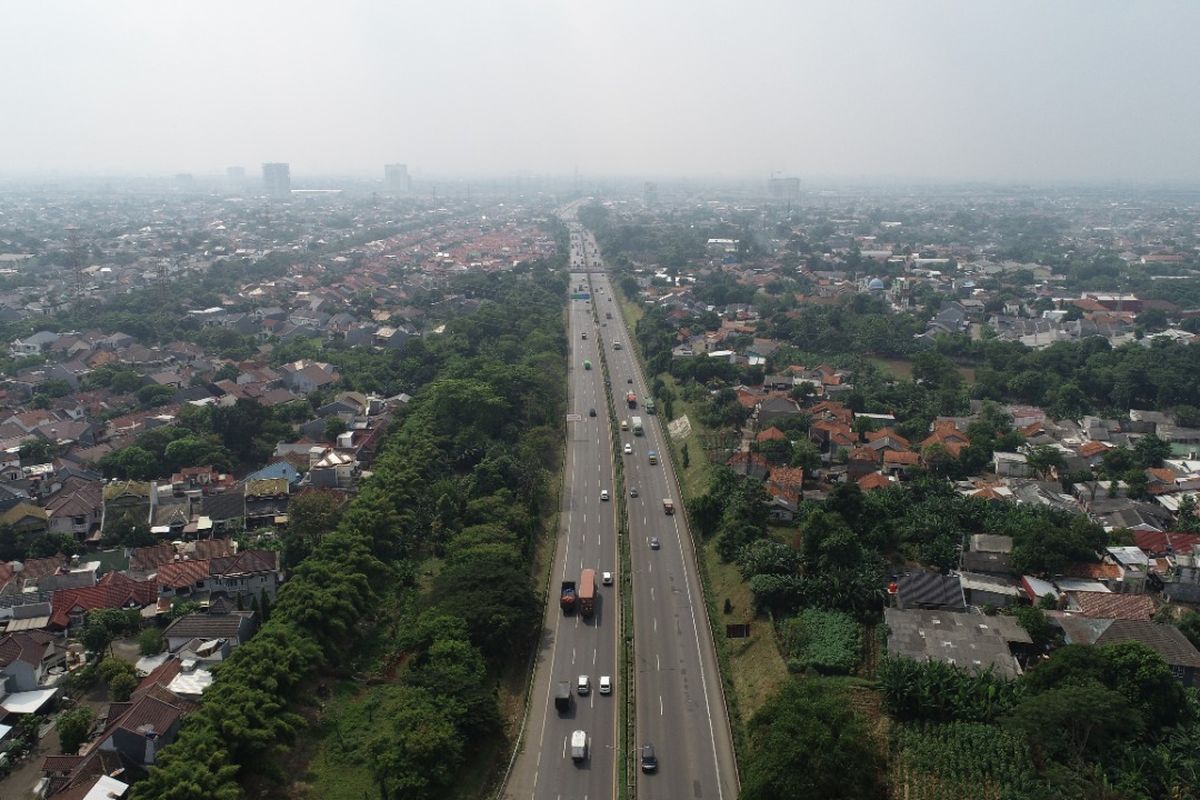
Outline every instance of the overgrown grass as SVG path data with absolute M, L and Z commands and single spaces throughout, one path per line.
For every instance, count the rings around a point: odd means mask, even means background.
M 716 550 L 714 541 L 708 541 L 703 548 L 705 566 L 707 570 L 710 590 L 718 612 L 717 617 L 723 623 L 751 623 L 751 635 L 744 639 L 727 639 L 731 671 L 730 679 L 744 724 L 789 677 L 786 665 L 778 647 L 770 620 L 764 617 L 754 617 L 753 596 L 748 585 L 735 565 L 722 562 Z M 726 598 L 732 606 L 730 613 L 724 613 Z M 719 637 L 725 634 L 722 626 L 716 632 Z

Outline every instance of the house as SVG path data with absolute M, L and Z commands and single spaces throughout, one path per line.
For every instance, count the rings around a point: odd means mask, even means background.
M 99 609 L 122 608 L 134 608 L 141 609 L 156 603 L 158 594 L 154 581 L 136 581 L 118 572 L 109 572 L 100 579 L 95 586 L 54 591 L 51 601 L 51 613 L 48 628 L 53 631 L 62 631 L 82 625 L 88 611 Z
M 1020 586 L 1015 578 L 1000 575 L 974 572 L 963 570 L 959 576 L 965 600 L 971 606 L 1002 608 L 1019 603 L 1024 596 Z
M 102 491 L 104 525 L 106 529 L 118 524 L 122 519 L 127 518 L 135 524 L 149 524 L 151 517 L 151 486 L 148 482 L 114 480 L 105 485 Z
M 889 653 L 919 661 L 940 661 L 973 671 L 994 670 L 999 677 L 1015 678 L 1022 672 L 1013 651 L 1013 645 L 1032 645 L 1032 638 L 1012 617 L 1000 615 L 994 616 L 957 612 L 916 609 L 884 608 L 885 622 L 888 633 L 887 646 Z
M 11 633 L 0 638 L 0 691 L 21 692 L 35 691 L 44 688 L 43 683 L 51 668 L 65 666 L 65 648 L 59 646 L 59 638 L 42 631 L 34 631 Z
M 70 536 L 80 542 L 98 540 L 103 518 L 102 486 L 98 483 L 91 481 L 78 481 L 74 490 L 64 489 L 51 496 L 45 503 L 44 509 L 48 517 L 48 529 L 51 534 L 60 534 Z
M 801 412 L 796 402 L 789 398 L 776 396 L 767 398 L 759 405 L 758 418 L 760 425 L 769 426 L 780 420 L 791 419 L 800 416 Z
M 18 339 L 13 341 L 10 346 L 10 353 L 12 357 L 17 358 L 40 355 L 60 339 L 60 334 L 44 330 L 39 331 L 24 339 Z
M 733 454 L 725 463 L 735 471 L 747 476 L 761 480 L 767 476 L 770 470 L 770 466 L 763 454 L 743 451 Z
M 306 394 L 336 384 L 341 377 L 330 364 L 303 359 L 298 361 L 283 365 L 280 369 L 285 384 L 296 391 Z
M 896 582 L 896 606 L 902 609 L 934 609 L 952 611 L 965 611 L 965 603 L 963 591 L 959 577 L 921 571 L 904 574 Z
M 233 548 L 230 542 L 224 539 L 208 539 L 199 541 L 175 543 L 167 542 L 151 546 L 136 548 L 131 551 L 128 569 L 129 576 L 144 579 L 156 573 L 163 566 L 180 560 L 207 559 L 214 557 L 226 556 L 232 554 Z
M 34 535 L 47 532 L 49 528 L 49 517 L 45 509 L 39 507 L 29 502 L 21 502 L 11 508 L 0 515 L 0 524 L 7 525 L 20 535 Z
M 1156 607 L 1152 598 L 1143 594 L 1121 594 L 1109 592 L 1095 592 L 1079 591 L 1067 593 L 1066 611 L 1079 614 L 1085 617 L 1106 619 L 1151 620 L 1156 612 Z
M 246 476 L 246 481 L 261 480 L 279 478 L 284 478 L 290 486 L 295 486 L 301 480 L 301 474 L 295 466 L 286 461 L 277 461 L 257 471 Z
M 1005 478 L 1025 478 L 1032 476 L 1032 470 L 1028 463 L 1027 456 L 1023 453 L 995 451 L 993 455 L 993 470 L 997 476 Z
M 325 488 L 349 489 L 353 486 L 358 464 L 353 456 L 331 448 L 317 446 L 310 449 L 310 459 L 307 480 L 310 486 Z M 343 437 L 351 434 L 342 434 Z
M 230 610 L 223 603 L 205 612 L 195 613 L 182 616 L 167 626 L 163 633 L 169 651 L 174 653 L 196 639 L 204 641 L 226 640 L 232 649 L 249 640 L 257 626 L 255 612 Z
M 126 702 L 110 704 L 108 725 L 98 738 L 94 747 L 116 753 L 138 765 L 147 766 L 154 764 L 158 753 L 174 741 L 184 717 L 195 708 L 195 704 L 178 697 L 168 691 L 156 687 Z
M 878 470 L 877 452 L 868 447 L 860 446 L 854 448 L 849 452 L 847 463 L 847 477 L 851 480 L 855 481 Z
M 289 496 L 290 487 L 286 478 L 247 480 L 244 486 L 244 513 L 246 528 L 268 527 L 284 523 Z
M 1055 619 L 1063 630 L 1066 644 L 1091 644 L 1099 646 L 1125 641 L 1138 641 L 1158 653 L 1169 666 L 1174 676 L 1186 687 L 1197 687 L 1197 678 L 1200 673 L 1200 653 L 1177 627 L 1145 620 L 1123 619 L 1096 619 L 1066 614 L 1056 614 Z
M 215 537 L 224 535 L 236 530 L 243 530 L 246 510 L 244 486 L 231 486 L 226 492 L 203 496 L 200 503 L 200 513 L 203 518 L 207 518 L 211 524 L 211 535 Z

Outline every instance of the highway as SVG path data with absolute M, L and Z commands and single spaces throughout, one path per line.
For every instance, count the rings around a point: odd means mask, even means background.
M 660 766 L 653 773 L 636 772 L 638 800 L 737 800 L 738 781 L 729 725 L 694 552 L 682 513 L 665 514 L 665 497 L 681 508 L 681 495 L 668 462 L 665 422 L 644 410 L 648 387 L 639 367 L 594 238 L 573 221 L 570 207 L 563 215 L 571 230 L 571 289 L 591 289 L 591 300 L 569 300 L 569 411 L 563 497 L 555 560 L 529 704 L 517 754 L 502 795 L 517 800 L 598 800 L 618 797 L 620 699 L 618 652 L 620 579 L 612 443 L 606 391 L 610 392 L 618 415 L 631 429 L 620 433 L 631 548 L 637 737 L 630 748 L 652 743 Z M 597 586 L 596 612 L 591 620 L 562 614 L 557 601 L 562 580 L 577 580 L 584 567 L 613 572 L 615 586 Z M 559 681 L 570 681 L 573 691 L 579 674 L 589 674 L 593 691 L 584 697 L 574 695 L 570 712 L 560 713 L 554 706 L 554 688 Z M 587 731 L 590 756 L 578 764 L 570 758 L 569 741 L 573 730 Z M 604 697 L 595 690 L 600 675 L 612 676 L 614 693 Z M 607 359 L 612 386 L 605 387 L 599 348 Z M 635 435 L 631 418 L 640 416 L 644 435 Z M 637 409 L 629 409 L 625 397 L 635 392 Z M 658 464 L 648 461 L 651 450 L 658 454 Z M 661 547 L 652 550 L 651 539 L 657 538 Z
M 639 773 L 638 800 L 737 800 L 738 782 L 730 730 L 692 542 L 681 510 L 672 515 L 664 514 L 663 499 L 670 498 L 678 510 L 682 504 L 681 493 L 667 460 L 666 420 L 644 412 L 649 389 L 636 359 L 607 274 L 599 271 L 589 274 L 602 324 L 599 330 L 612 378 L 612 390 L 619 417 L 640 416 L 645 435 L 621 431 L 622 450 L 628 442 L 633 452 L 623 457 L 626 488 L 636 489 L 639 496 L 628 498 L 632 575 L 638 744 L 652 742 L 660 765 L 654 774 Z M 630 390 L 637 396 L 637 409 L 629 409 L 624 398 Z M 584 233 L 587 252 L 598 253 L 590 233 Z M 658 453 L 658 464 L 649 463 L 650 450 Z M 657 537 L 661 549 L 651 549 L 650 538 Z
M 504 797 L 516 800 L 596 800 L 616 797 L 619 699 L 617 650 L 620 618 L 618 602 L 619 565 L 611 433 L 590 301 L 571 300 L 569 312 L 569 384 L 565 479 L 556 554 L 529 705 L 519 751 L 504 790 Z M 564 616 L 557 601 L 562 580 L 579 580 L 581 569 L 587 567 L 597 570 L 595 614 L 588 620 L 578 613 Z M 575 729 L 588 732 L 589 758 L 577 764 L 570 756 L 569 739 Z M 554 689 L 559 681 L 570 681 L 573 697 L 571 711 L 562 714 L 554 708 Z M 587 696 L 576 695 L 577 678 L 588 674 L 592 689 Z M 614 692 L 608 696 L 598 693 L 599 676 L 611 676 Z M 600 586 L 600 576 L 605 570 L 614 574 L 614 586 Z M 571 288 L 588 283 L 581 270 L 571 276 Z M 584 360 L 590 360 L 594 368 L 584 370 Z M 601 491 L 608 491 L 610 500 L 601 500 Z

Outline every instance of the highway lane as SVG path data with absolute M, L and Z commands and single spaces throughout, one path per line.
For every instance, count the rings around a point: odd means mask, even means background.
M 617 601 L 619 580 L 611 435 L 591 302 L 571 299 L 569 310 L 569 412 L 574 415 L 568 422 L 564 488 L 556 553 L 528 714 L 524 724 L 521 747 L 505 787 L 505 798 L 541 800 L 596 800 L 616 797 L 617 742 L 619 711 L 618 662 L 619 605 Z M 563 615 L 558 605 L 559 586 L 564 579 L 577 581 L 584 566 L 597 570 L 596 609 L 592 619 Z M 569 756 L 569 737 L 578 728 L 589 735 L 589 759 L 578 765 Z M 574 695 L 571 712 L 561 714 L 554 708 L 553 693 L 557 682 L 570 681 Z M 577 677 L 588 674 L 593 688 L 586 697 L 575 694 Z M 614 693 L 604 697 L 597 690 L 600 675 L 612 676 Z M 598 585 L 603 571 L 613 572 L 615 586 Z M 587 283 L 583 271 L 572 274 L 572 288 Z M 572 261 L 583 258 L 573 245 Z M 608 491 L 611 500 L 600 500 L 602 490 Z M 584 360 L 592 361 L 592 370 L 584 370 Z
M 599 313 L 604 325 L 600 330 L 613 382 L 611 390 L 620 415 L 642 417 L 645 435 L 621 432 L 621 444 L 630 443 L 634 453 L 623 456 L 626 486 L 638 489 L 638 498 L 629 498 L 629 525 L 632 562 L 633 611 L 635 636 L 638 743 L 653 742 L 660 765 L 657 773 L 639 775 L 638 800 L 692 798 L 696 800 L 735 800 L 739 787 L 717 662 L 691 540 L 681 513 L 668 516 L 663 511 L 663 498 L 672 498 L 677 509 L 683 504 L 672 470 L 667 463 L 665 420 L 645 413 L 644 402 L 649 390 L 634 356 L 607 274 L 591 273 Z M 637 395 L 637 410 L 627 408 L 624 395 L 631 390 Z M 648 455 L 651 450 L 658 452 L 659 464 L 650 465 Z M 662 549 L 651 550 L 650 537 L 658 537 Z M 621 350 L 613 350 L 614 340 L 622 343 Z M 614 319 L 603 319 L 610 310 Z

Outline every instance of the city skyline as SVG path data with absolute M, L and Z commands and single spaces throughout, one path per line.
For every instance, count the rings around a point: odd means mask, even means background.
M 735 11 L 709 1 L 689 4 L 687 15 L 674 6 L 618 2 L 599 7 L 539 4 L 526 0 L 483 6 L 465 3 L 401 9 L 352 4 L 331 14 L 307 4 L 212 4 L 200 10 L 128 0 L 99 6 L 13 9 L 0 49 L 0 64 L 12 76 L 8 123 L 0 133 L 0 174 L 220 174 L 226 166 L 288 161 L 299 175 L 375 175 L 384 163 L 408 163 L 413 175 L 538 175 L 755 177 L 777 174 L 813 179 L 1186 182 L 1200 180 L 1200 163 L 1188 139 L 1200 116 L 1191 103 L 1188 35 L 1200 18 L 1200 6 L 1170 2 L 1125 5 L 1072 2 L 1053 4 L 857 3 L 848 8 L 761 1 Z

